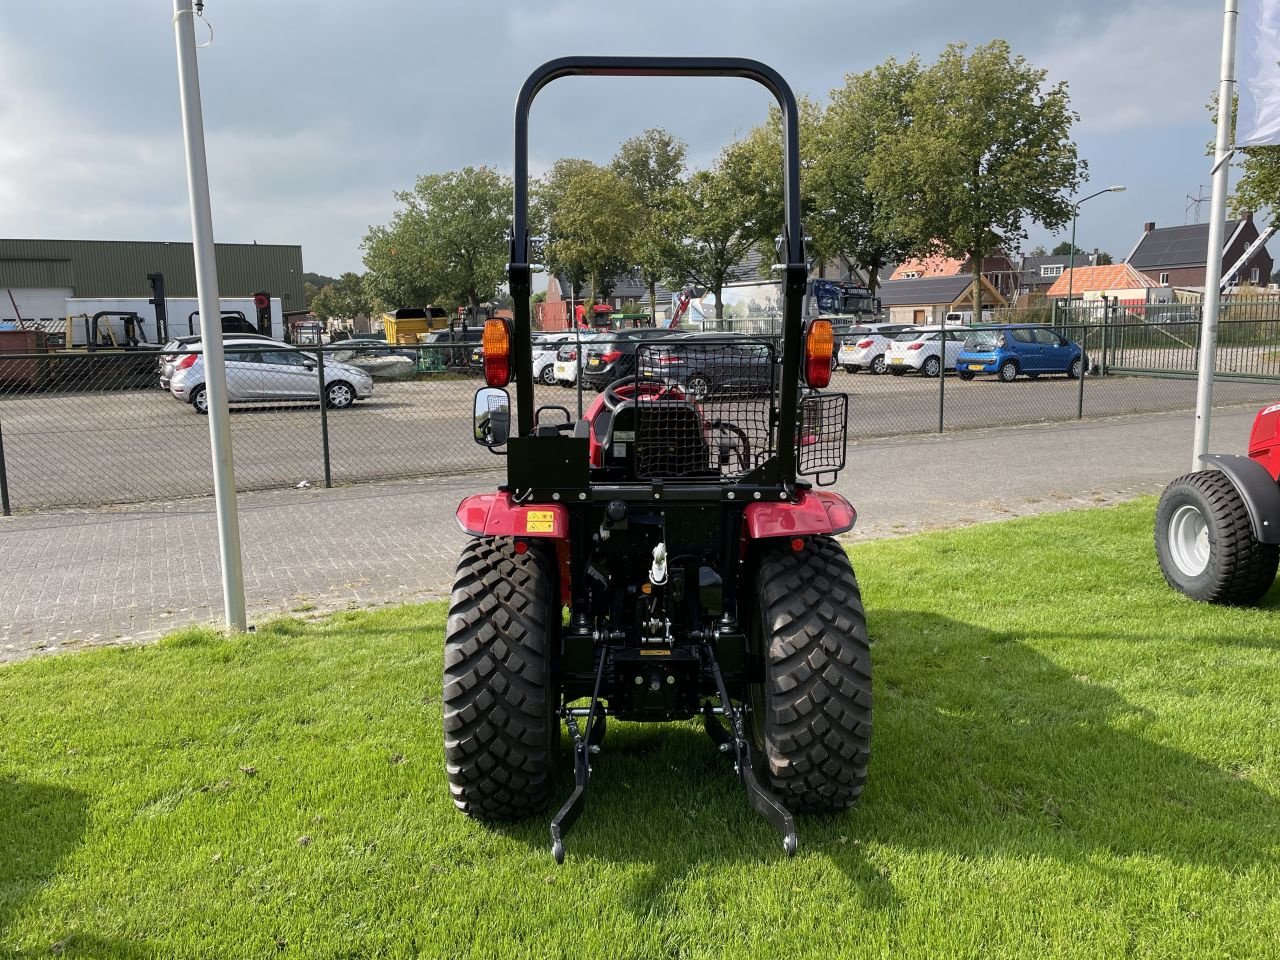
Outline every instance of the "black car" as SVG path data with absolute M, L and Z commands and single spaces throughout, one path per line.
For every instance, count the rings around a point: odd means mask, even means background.
M 638 328 L 603 333 L 586 346 L 586 356 L 583 371 L 583 385 L 600 392 L 612 382 L 636 374 L 636 352 L 639 344 L 657 339 L 689 336 L 686 332 L 660 328 Z
M 639 353 L 638 374 L 641 379 L 658 381 L 678 387 L 691 399 L 702 400 L 713 394 L 760 396 L 772 393 L 776 371 L 775 352 L 768 340 L 730 333 L 692 333 L 654 347 L 647 347 Z

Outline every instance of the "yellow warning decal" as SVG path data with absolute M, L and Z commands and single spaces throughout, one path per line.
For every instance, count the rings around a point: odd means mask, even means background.
M 554 511 L 527 511 L 526 516 L 526 533 L 554 533 Z
M 642 649 L 640 652 L 642 656 L 652 656 L 667 657 L 671 655 L 671 651 L 666 649 Z

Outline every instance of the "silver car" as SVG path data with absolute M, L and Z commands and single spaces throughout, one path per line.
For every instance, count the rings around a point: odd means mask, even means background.
M 320 395 L 315 357 L 280 342 L 243 338 L 228 338 L 224 344 L 228 398 L 231 403 L 317 400 Z M 324 364 L 324 400 L 329 407 L 341 409 L 372 395 L 373 381 L 367 372 L 349 364 L 326 360 Z M 176 363 L 170 379 L 170 391 L 173 396 L 190 403 L 197 413 L 208 414 L 208 404 L 202 353 L 193 353 L 182 358 Z

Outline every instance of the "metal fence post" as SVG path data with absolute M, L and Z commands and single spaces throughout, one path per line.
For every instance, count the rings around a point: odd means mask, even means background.
M 9 493 L 3 441 L 2 425 L 0 425 L 0 513 L 6 517 L 11 516 Z
M 331 488 L 332 484 L 329 435 L 327 413 L 327 404 L 323 347 L 319 345 L 316 350 L 317 362 L 318 393 L 319 397 L 322 440 L 324 479 L 325 488 Z
M 1088 323 L 1082 320 L 1080 335 L 1081 357 L 1081 366 L 1078 386 L 1077 407 L 1077 420 L 1083 420 L 1084 383 L 1088 373 L 1089 362 L 1088 351 Z M 1072 308 L 1069 302 L 1067 308 L 1070 312 Z
M 945 426 L 945 385 L 946 363 L 946 336 L 947 332 L 946 323 L 946 314 L 944 309 L 939 335 L 940 345 L 939 370 L 938 421 L 938 432 L 943 434 Z

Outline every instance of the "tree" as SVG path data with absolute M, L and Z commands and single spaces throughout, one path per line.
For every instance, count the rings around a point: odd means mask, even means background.
M 562 159 L 556 163 L 538 186 L 538 221 L 547 231 L 546 257 L 548 267 L 558 274 L 565 274 L 575 288 L 584 281 L 589 281 L 593 300 L 607 297 L 614 278 L 631 265 L 631 235 L 639 215 L 636 203 L 628 186 L 614 170 L 580 159 Z
M 674 215 L 678 190 L 685 172 L 686 145 L 659 127 L 622 142 L 611 168 L 630 190 L 636 213 L 636 223 L 633 229 L 631 247 L 634 264 L 648 288 L 651 319 L 656 323 L 656 286 L 679 264 L 680 234 Z
M 1043 257 L 1049 255 L 1043 245 L 1038 245 L 1029 252 L 1028 256 L 1033 257 Z
M 1037 69 L 1020 56 L 1014 57 L 1006 41 L 995 40 L 968 53 L 965 44 L 949 44 L 936 63 L 923 72 L 906 97 L 912 121 L 895 150 L 874 157 L 868 183 L 884 196 L 891 230 L 920 240 L 920 253 L 940 252 L 969 260 L 974 281 L 973 314 L 980 317 L 982 261 L 994 250 L 1014 247 L 1025 238 L 1028 220 L 1053 230 L 1070 221 L 1072 198 L 1087 170 L 1069 133 L 1078 116 L 1071 108 L 1065 82 L 1045 88 L 1046 71 Z
M 920 75 L 919 61 L 914 57 L 902 64 L 891 58 L 870 71 L 846 77 L 845 86 L 832 91 L 831 100 L 816 129 L 813 156 L 805 191 L 811 202 L 805 225 L 822 255 L 839 257 L 863 269 L 873 294 L 879 283 L 879 272 L 885 264 L 903 260 L 918 244 L 918 238 L 901 233 L 901 218 L 892 216 L 889 207 L 896 197 L 873 189 L 867 180 L 877 156 L 881 165 L 892 166 L 898 162 L 892 158 L 911 122 L 907 97 Z
M 342 276 L 320 290 L 313 300 L 310 308 L 317 318 L 323 321 L 336 320 L 351 320 L 359 316 L 369 316 L 374 312 L 362 276 L 353 272 L 346 272 Z
M 1113 259 L 1111 255 L 1104 251 L 1098 251 L 1094 260 L 1094 265 L 1100 266 L 1113 264 Z
M 722 290 L 735 265 L 741 261 L 759 239 L 758 227 L 749 219 L 754 200 L 743 192 L 742 156 L 731 146 L 724 150 L 714 169 L 696 171 L 680 193 L 678 203 L 679 218 L 685 227 L 685 240 L 671 280 L 673 286 L 680 286 L 685 279 L 693 279 L 713 292 L 716 319 L 723 318 Z
M 420 176 L 412 191 L 396 193 L 396 199 L 405 206 L 394 214 L 391 224 L 371 227 L 362 244 L 370 292 L 385 302 L 398 305 L 423 305 L 440 298 L 474 308 L 491 299 L 504 278 L 508 251 L 507 238 L 511 192 L 510 179 L 487 167 L 467 167 L 459 171 Z
M 1078 257 L 1085 255 L 1085 251 L 1081 248 L 1073 245 L 1067 241 L 1063 241 L 1056 245 L 1052 251 L 1052 256 L 1069 256 L 1073 254 Z

